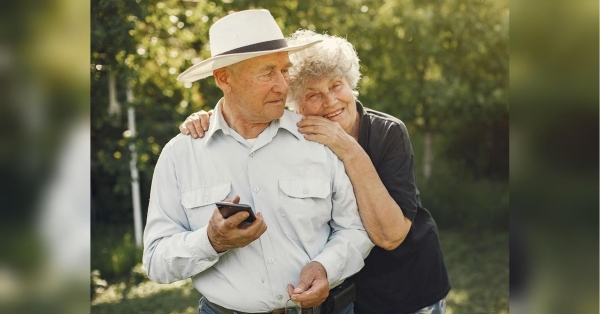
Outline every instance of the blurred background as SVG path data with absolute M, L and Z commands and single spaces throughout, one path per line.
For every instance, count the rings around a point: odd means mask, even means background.
M 92 312 L 100 313 L 196 313 L 199 296 L 188 281 L 172 285 L 157 285 L 147 280 L 141 267 L 141 250 L 136 247 L 136 234 L 132 195 L 132 157 L 139 173 L 140 221 L 144 226 L 153 170 L 163 146 L 178 133 L 178 125 L 192 112 L 212 109 L 222 94 L 212 78 L 189 84 L 176 81 L 176 77 L 188 67 L 210 56 L 208 30 L 213 23 L 231 12 L 254 8 L 269 9 L 286 36 L 302 28 L 344 37 L 355 46 L 361 61 L 360 99 L 365 106 L 394 115 L 404 121 L 409 129 L 417 161 L 417 182 L 424 206 L 430 210 L 437 222 L 453 289 L 448 297 L 448 313 L 508 313 L 509 302 L 508 279 L 509 129 L 508 110 L 508 1 L 321 0 L 189 1 L 138 1 L 93 0 L 91 10 L 91 214 Z M 132 110 L 135 116 L 136 131 L 130 130 Z
M 299 26 L 345 37 L 355 45 L 362 60 L 364 80 L 360 84 L 360 98 L 367 106 L 396 115 L 408 125 L 417 158 L 417 175 L 424 202 L 438 222 L 453 289 L 448 298 L 449 313 L 503 313 L 510 305 L 510 313 L 598 313 L 598 236 L 599 206 L 598 165 L 599 13 L 598 0 L 519 0 L 510 2 L 510 37 L 507 32 L 507 1 L 300 1 L 296 2 L 220 1 L 140 1 L 21 0 L 0 2 L 0 220 L 0 313 L 105 313 L 194 313 L 199 296 L 187 281 L 165 286 L 146 281 L 136 246 L 131 182 L 140 184 L 140 225 L 144 223 L 151 169 L 163 145 L 178 132 L 177 125 L 192 111 L 212 107 L 218 94 L 211 79 L 187 87 L 174 81 L 178 73 L 209 54 L 205 35 L 212 22 L 230 11 L 253 7 L 270 9 L 287 36 Z M 507 239 L 506 131 L 507 87 L 510 92 L 510 255 Z M 129 144 L 134 144 L 139 178 L 132 181 Z M 128 132 L 130 107 L 135 111 L 136 133 Z M 510 49 L 510 86 L 507 80 L 508 45 Z M 510 274 L 510 302 L 507 295 Z

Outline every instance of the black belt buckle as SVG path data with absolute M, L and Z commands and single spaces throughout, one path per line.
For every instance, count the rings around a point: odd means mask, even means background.
M 330 291 L 329 295 L 322 305 L 322 309 L 321 314 L 333 314 L 337 313 L 343 309 L 349 304 L 355 300 L 356 290 L 355 283 L 346 281 L 339 286 L 334 288 Z

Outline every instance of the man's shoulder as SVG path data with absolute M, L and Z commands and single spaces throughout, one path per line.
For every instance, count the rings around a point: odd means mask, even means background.
M 175 151 L 179 152 L 183 150 L 189 150 L 197 146 L 204 147 L 203 142 L 204 144 L 205 138 L 195 139 L 191 136 L 187 135 L 179 134 L 167 142 L 163 148 L 162 153 L 170 151 Z
M 323 150 L 327 153 L 334 156 L 336 155 L 325 145 L 317 142 L 306 140 L 302 134 L 298 132 L 296 124 L 301 120 L 303 116 L 294 112 L 285 109 L 284 115 L 281 119 L 288 119 L 288 122 L 292 122 L 290 128 L 294 129 L 288 131 L 295 133 L 298 141 L 285 142 L 286 144 L 293 145 L 301 145 L 302 149 L 317 150 Z
M 299 122 L 302 118 L 302 115 L 299 114 L 292 111 L 286 109 L 285 111 L 284 109 L 284 117 L 286 117 L 290 119 L 295 123 Z

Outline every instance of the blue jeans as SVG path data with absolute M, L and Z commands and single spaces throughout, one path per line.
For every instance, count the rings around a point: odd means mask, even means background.
M 430 306 L 424 308 L 413 313 L 414 314 L 444 314 L 445 312 L 446 305 L 446 301 L 447 300 L 443 299 L 438 302 Z
M 205 297 L 201 298 L 198 311 L 199 314 L 221 314 L 215 310 L 207 305 L 205 299 L 203 298 Z
M 200 303 L 198 313 L 201 314 L 220 314 L 220 313 L 207 305 L 203 297 L 200 301 Z M 336 313 L 334 314 L 354 314 L 353 307 L 353 303 L 351 303 L 343 309 Z

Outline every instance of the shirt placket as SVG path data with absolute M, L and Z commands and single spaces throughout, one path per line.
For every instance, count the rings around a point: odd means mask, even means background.
M 263 183 L 269 181 L 268 176 L 272 174 L 262 172 L 257 165 L 267 163 L 270 161 L 261 158 L 261 148 L 270 143 L 271 139 L 265 139 L 259 137 L 249 152 L 247 157 L 248 177 L 256 212 L 256 208 L 260 208 L 261 204 L 268 204 L 272 202 L 271 198 L 277 196 L 269 195 L 269 190 Z M 276 228 L 268 229 L 258 240 L 260 241 L 263 254 L 263 258 L 267 272 L 267 278 L 271 293 L 273 306 L 277 308 L 287 300 L 287 295 L 280 294 L 281 287 L 285 287 L 285 283 L 282 283 L 280 274 L 282 270 L 272 241 L 270 235 Z M 268 129 L 266 135 L 272 135 Z

